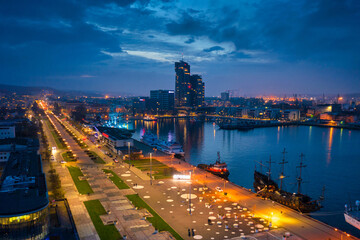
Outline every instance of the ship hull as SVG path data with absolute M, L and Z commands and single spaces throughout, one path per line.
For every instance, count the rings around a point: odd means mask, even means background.
M 230 175 L 229 171 L 223 171 L 219 172 L 213 171 L 209 169 L 209 165 L 205 164 L 199 164 L 198 167 L 199 168 L 204 170 L 208 172 L 225 179 L 228 180 L 228 176 Z
M 254 188 L 258 196 L 263 198 L 270 199 L 288 207 L 300 212 L 304 213 L 308 213 L 316 211 L 320 209 L 321 205 L 316 201 L 311 201 L 311 198 L 309 196 L 301 194 L 294 194 L 284 191 L 279 190 L 278 185 L 274 181 L 270 179 L 265 175 L 259 172 L 255 171 L 254 176 Z
M 345 220 L 346 222 L 360 230 L 360 221 L 357 219 L 353 217 L 348 213 L 345 212 L 344 214 Z

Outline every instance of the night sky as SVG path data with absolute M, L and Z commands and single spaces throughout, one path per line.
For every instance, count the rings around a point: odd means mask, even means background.
M 191 72 L 201 74 L 206 85 L 206 96 L 219 95 L 222 90 L 238 89 L 240 95 L 253 96 L 265 94 L 321 93 L 349 93 L 360 92 L 360 0 L 286 0 L 210 1 L 197 0 L 191 1 L 175 0 L 152 1 L 110 0 L 9 0 L 0 2 L 0 83 L 29 86 L 46 86 L 62 89 L 87 90 L 148 95 L 150 89 L 174 89 L 174 61 L 181 59 L 182 54 L 191 67 Z

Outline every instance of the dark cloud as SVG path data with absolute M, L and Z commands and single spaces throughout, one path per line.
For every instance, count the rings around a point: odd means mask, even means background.
M 214 1 L 206 5 L 199 2 L 190 5 L 180 0 L 84 0 L 80 1 L 66 0 L 42 0 L 36 1 L 18 0 L 16 1 L 1 1 L 0 6 L 0 67 L 2 71 L 2 81 L 10 80 L 16 83 L 34 83 L 42 85 L 49 76 L 66 76 L 97 75 L 96 81 L 92 79 L 94 86 L 100 82 L 110 81 L 102 86 L 109 86 L 119 80 L 120 87 L 127 85 L 126 80 L 154 74 L 155 87 L 169 82 L 168 76 L 173 76 L 173 68 L 168 61 L 161 62 L 148 56 L 158 54 L 158 58 L 172 58 L 183 52 L 193 60 L 192 68 L 212 74 L 203 76 L 209 81 L 207 91 L 217 92 L 216 81 L 212 84 L 211 80 L 219 77 L 226 70 L 229 89 L 239 83 L 237 76 L 244 74 L 259 79 L 276 79 L 280 74 L 275 71 L 267 72 L 272 66 L 283 74 L 279 79 L 287 80 L 282 68 L 290 68 L 289 72 L 298 79 L 305 78 L 314 81 L 318 78 L 330 79 L 329 86 L 335 86 L 338 79 L 346 79 L 359 88 L 360 50 L 360 0 L 316 0 L 230 1 Z M 141 52 L 142 57 L 127 54 L 123 49 Z M 338 69 L 329 76 L 325 68 Z M 222 51 L 221 55 L 208 54 L 214 51 Z M 260 72 L 255 77 L 249 71 Z M 290 84 L 296 85 L 295 80 Z M 246 64 L 247 68 L 240 68 Z
M 192 35 L 196 36 L 201 35 L 207 35 L 211 30 L 209 22 L 203 19 L 194 17 L 186 12 L 184 12 L 181 17 L 180 21 L 173 21 L 165 25 L 169 33 L 175 35 Z
M 208 52 L 219 51 L 224 50 L 224 48 L 219 46 L 213 46 L 213 47 L 205 49 L 203 49 L 204 52 Z
M 190 38 L 185 41 L 184 42 L 184 43 L 189 44 L 193 43 L 194 41 L 195 43 L 195 39 L 192 37 Z

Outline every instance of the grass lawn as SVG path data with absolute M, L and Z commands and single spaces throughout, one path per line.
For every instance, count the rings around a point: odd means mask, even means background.
M 157 179 L 172 178 L 173 175 L 177 173 L 175 169 L 164 164 L 155 159 L 152 159 L 152 172 L 153 178 Z M 143 171 L 149 172 L 150 170 L 150 159 L 138 159 L 136 160 L 130 160 L 130 163 L 134 165 L 137 168 Z M 129 163 L 129 159 L 124 162 Z
M 80 194 L 84 194 L 93 193 L 93 191 L 90 186 L 87 180 L 79 180 L 78 176 L 84 176 L 79 167 L 67 166 L 68 169 L 75 184 L 77 189 Z
M 117 174 L 112 171 L 107 169 L 103 169 L 104 172 L 106 173 L 110 173 L 114 176 L 110 177 L 110 178 L 115 185 L 120 189 L 129 189 L 129 187 Z
M 152 208 L 148 205 L 136 194 L 132 195 L 126 195 L 127 198 L 131 201 L 134 206 L 140 208 L 144 208 L 148 210 L 153 216 L 146 219 L 152 223 L 154 227 L 160 231 L 167 231 L 171 233 L 175 239 L 179 240 L 183 240 L 184 239 L 162 219 Z
M 64 161 L 69 162 L 74 162 L 77 160 L 73 157 L 72 159 L 67 152 L 63 153 L 62 152 L 62 156 L 64 160 Z
M 44 120 L 49 128 L 51 133 L 58 148 L 59 149 L 66 149 L 66 145 L 60 140 L 61 136 L 60 137 L 58 133 L 57 133 L 52 125 L 49 121 L 50 120 Z
M 66 148 L 64 144 L 61 142 L 59 138 L 61 137 L 54 131 L 51 131 L 51 133 L 53 137 L 58 148 L 59 149 L 64 149 Z
M 104 240 L 111 239 L 121 239 L 121 236 L 114 225 L 104 225 L 101 219 L 100 220 L 100 215 L 102 215 L 107 214 L 104 208 L 100 202 L 99 200 L 91 200 L 89 201 L 85 201 L 84 204 L 88 212 L 97 232 L 100 238 L 100 239 Z
M 44 119 L 44 120 L 46 123 L 46 124 L 50 130 L 51 131 L 55 130 L 54 129 L 54 128 L 51 123 L 50 123 L 48 119 Z
M 96 159 L 90 159 L 92 160 L 96 163 L 103 164 L 107 163 L 99 156 L 98 155 L 98 154 L 92 151 L 91 151 L 87 154 L 89 155 L 93 155 L 93 157 L 91 157 Z

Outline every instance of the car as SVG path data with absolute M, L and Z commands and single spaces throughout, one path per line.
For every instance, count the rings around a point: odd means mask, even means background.
M 118 161 L 115 157 L 114 161 L 115 163 L 119 163 L 119 159 Z
M 65 164 L 67 162 L 63 160 L 62 159 L 61 164 Z
M 223 192 L 223 191 L 220 187 L 216 187 L 215 190 L 218 192 Z

